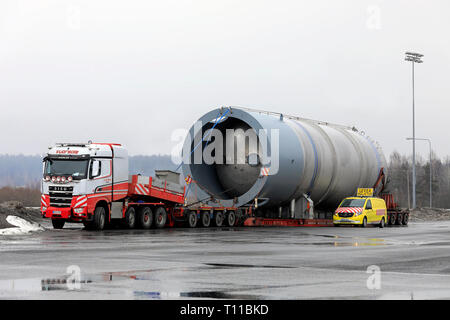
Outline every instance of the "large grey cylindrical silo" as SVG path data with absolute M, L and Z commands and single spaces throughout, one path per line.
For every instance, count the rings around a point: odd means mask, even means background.
M 235 107 L 212 110 L 200 118 L 198 123 L 191 128 L 188 136 L 184 143 L 183 157 L 189 159 L 183 165 L 184 176 L 191 176 L 198 186 L 198 199 L 205 199 L 213 194 L 216 201 L 213 205 L 222 206 L 240 206 L 253 202 L 255 198 L 264 199 L 265 208 L 279 208 L 289 206 L 293 200 L 306 196 L 311 199 L 316 207 L 335 208 L 344 197 L 353 195 L 359 187 L 371 187 L 377 182 L 381 168 L 386 173 L 386 161 L 382 151 L 378 144 L 362 133 L 353 128 L 317 121 L 287 116 L 275 113 Z M 207 141 L 210 136 L 214 137 L 211 130 L 214 126 L 214 131 L 223 133 L 223 160 L 212 163 L 205 161 L 196 155 L 194 149 L 203 150 L 213 143 L 214 139 Z M 227 146 L 236 151 L 237 144 L 247 140 L 242 135 L 249 130 L 256 133 L 258 149 L 246 144 L 244 148 L 245 163 L 227 163 Z M 277 151 L 279 156 L 276 162 L 273 157 L 271 163 L 266 163 L 269 158 L 276 155 Z M 258 135 L 261 131 L 265 132 L 264 141 Z M 206 139 L 200 144 L 202 135 Z M 216 149 L 214 154 L 222 156 Z

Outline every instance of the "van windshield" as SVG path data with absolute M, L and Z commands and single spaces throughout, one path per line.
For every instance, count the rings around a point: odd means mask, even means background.
M 363 207 L 366 199 L 345 199 L 340 206 L 341 207 Z

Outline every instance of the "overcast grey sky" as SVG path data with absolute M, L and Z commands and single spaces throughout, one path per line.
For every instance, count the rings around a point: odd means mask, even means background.
M 439 157 L 450 155 L 449 139 L 450 105 L 450 18 L 450 2 L 446 0 L 389 0 L 382 1 L 344 0 L 294 1 L 232 0 L 175 0 L 80 1 L 74 0 L 1 0 L 0 5 L 0 153 L 42 154 L 48 146 L 59 141 L 107 141 L 122 143 L 128 147 L 130 154 L 148 154 L 169 153 L 176 142 L 171 142 L 171 133 L 178 128 L 188 128 L 202 115 L 213 108 L 225 105 L 236 105 L 254 107 L 358 127 L 380 143 L 387 156 L 394 150 L 410 154 L 411 144 L 404 139 L 411 134 L 411 65 L 403 60 L 405 51 L 412 50 L 425 54 L 424 63 L 416 67 L 416 99 L 417 137 L 431 138 Z M 426 158 L 429 146 L 424 142 L 417 142 L 417 152 Z

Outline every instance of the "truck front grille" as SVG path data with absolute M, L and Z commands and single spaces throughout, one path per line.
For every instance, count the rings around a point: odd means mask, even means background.
M 55 207 L 70 207 L 72 199 L 73 189 L 73 187 L 57 186 L 49 186 L 50 206 Z
M 355 214 L 354 213 L 348 212 L 341 212 L 343 213 L 339 213 L 339 217 L 351 217 Z

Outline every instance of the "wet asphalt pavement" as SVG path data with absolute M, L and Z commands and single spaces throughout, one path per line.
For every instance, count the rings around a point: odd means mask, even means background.
M 296 228 L 221 228 L 200 229 L 126 230 L 87 231 L 73 224 L 62 230 L 50 230 L 23 236 L 0 236 L 0 299 L 167 299 L 211 298 L 240 299 L 433 299 L 450 298 L 450 221 L 438 222 L 411 223 L 408 227 L 372 228 L 336 227 Z M 376 266 L 380 268 L 380 273 L 367 273 L 367 268 L 372 265 Z

